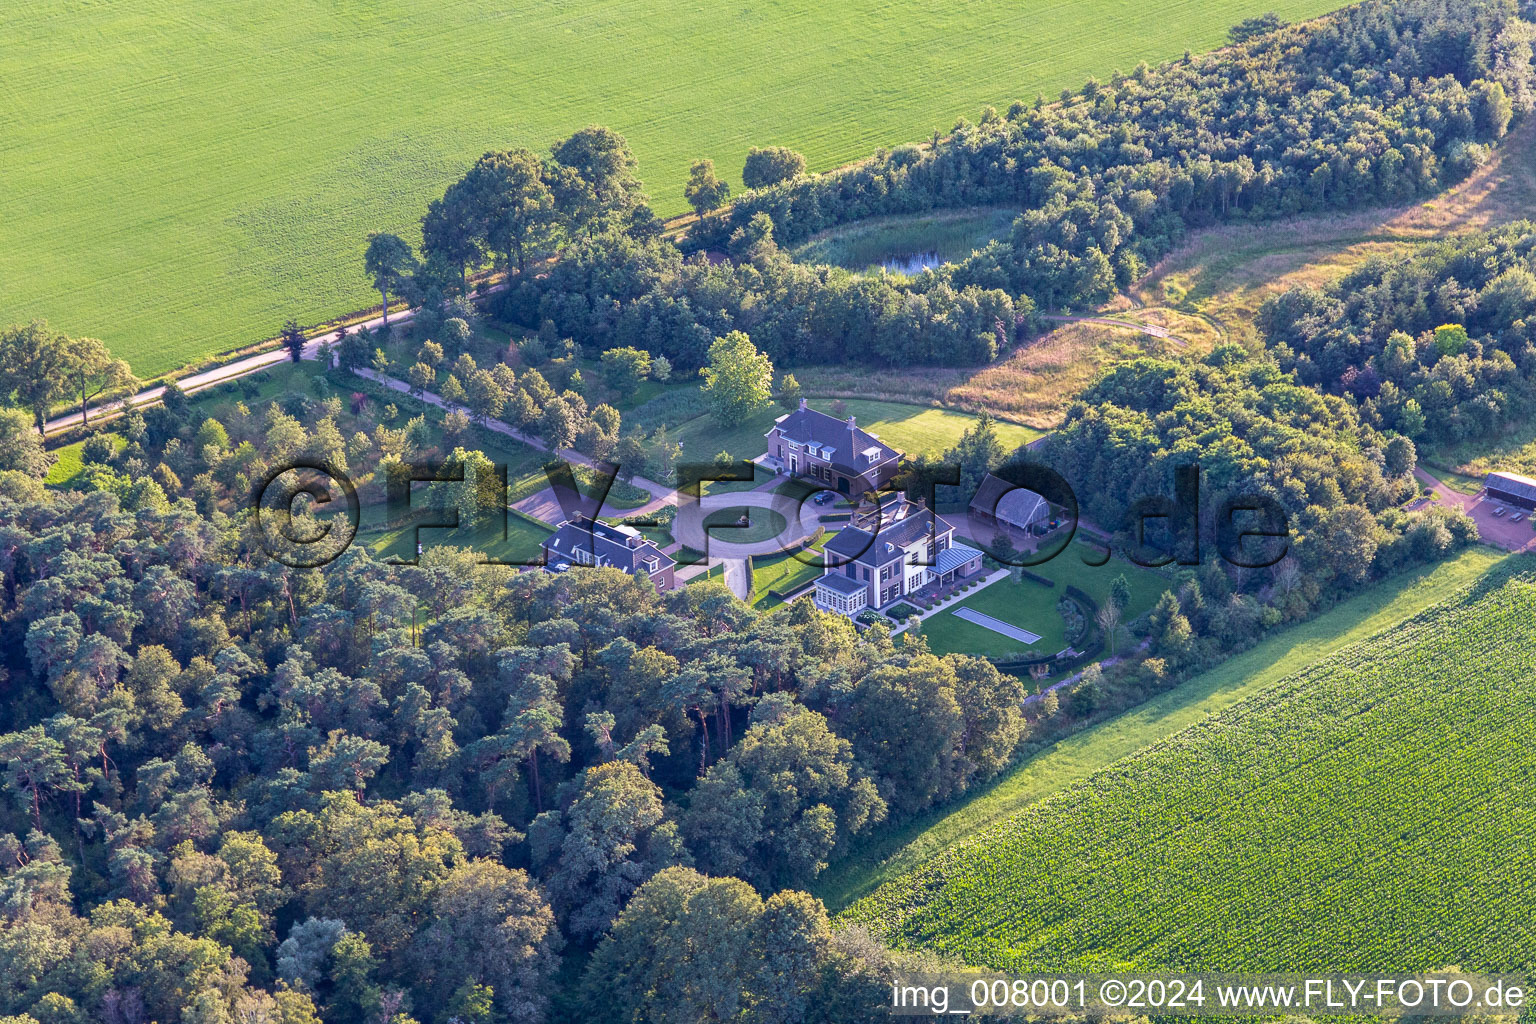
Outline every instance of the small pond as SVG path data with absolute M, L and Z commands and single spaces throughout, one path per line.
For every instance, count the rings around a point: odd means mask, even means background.
M 916 275 L 925 270 L 935 268 L 945 262 L 936 250 L 888 257 L 879 264 L 885 271 L 907 275 Z

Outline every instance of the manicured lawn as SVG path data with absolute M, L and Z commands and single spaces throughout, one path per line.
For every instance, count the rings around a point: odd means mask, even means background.
M 499 522 L 472 529 L 421 529 L 420 542 L 424 548 L 451 546 L 473 549 L 485 559 L 524 564 L 536 563 L 541 557 L 540 542 L 553 531 L 530 519 L 510 513 L 507 520 L 505 538 Z M 403 529 L 361 534 L 358 542 L 365 543 L 378 559 L 409 559 L 413 557 L 412 529 Z
M 712 539 L 724 542 L 741 544 L 758 542 L 781 536 L 787 528 L 787 521 L 784 515 L 774 510 L 755 507 L 745 508 L 723 508 L 708 513 L 704 518 L 704 528 Z M 748 514 L 748 525 L 738 527 L 737 522 L 744 511 Z
M 1178 0 L 1131 6 L 1112 0 L 1074 0 L 1052 5 L 914 0 L 895 9 L 883 2 L 700 5 L 673 0 L 538 2 L 526 0 L 288 0 L 260 5 L 238 0 L 133 0 L 88 4 L 67 0 L 9 0 L 0 78 L 5 83 L 6 155 L 0 166 L 0 323 L 44 317 L 71 333 L 101 337 L 145 375 L 275 334 L 285 318 L 313 322 L 376 302 L 360 263 L 369 230 L 414 234 L 427 202 L 485 150 L 518 146 L 544 151 L 552 141 L 592 122 L 607 124 L 630 139 L 657 210 L 679 214 L 689 162 L 707 155 L 734 184 L 750 145 L 785 144 L 806 152 L 812 170 L 824 170 L 886 146 L 920 139 L 982 109 L 1082 85 L 1086 78 L 1222 44 L 1228 25 L 1271 8 L 1292 21 L 1337 6 L 1336 0 Z
M 843 399 L 841 416 L 855 416 L 856 424 L 911 457 L 923 452 L 936 455 L 951 447 L 976 420 L 972 414 L 955 410 L 903 403 L 858 399 Z M 736 458 L 752 459 L 765 451 L 765 434 L 787 410 L 778 405 L 737 425 L 725 429 L 707 414 L 687 420 L 672 431 L 672 436 L 683 444 L 682 461 L 710 461 L 722 450 Z M 1013 448 L 1039 437 L 1043 432 L 1014 423 L 996 422 L 997 433 L 1005 445 Z M 810 398 L 809 407 L 837 416 L 833 398 Z
M 936 811 L 896 831 L 886 833 L 822 875 L 813 889 L 835 911 L 925 862 L 962 839 L 1084 779 L 1132 753 L 1162 741 L 1207 717 L 1258 693 L 1294 672 L 1417 614 L 1485 574 L 1508 555 L 1480 546 L 1447 562 L 1400 575 L 1334 607 L 1324 615 L 1278 633 L 1215 668 L 1123 714 L 1063 740 L 1004 774 L 998 781 L 959 804 Z
M 823 568 L 811 552 L 822 552 L 829 535 L 806 551 L 753 558 L 753 584 L 752 605 L 765 608 L 779 604 L 781 599 L 771 596 L 770 591 L 786 594 L 811 584 L 822 574 Z
M 1132 599 L 1123 616 L 1127 623 L 1148 611 L 1171 583 L 1161 574 L 1115 558 L 1100 568 L 1082 564 L 1079 553 L 1088 549 L 1076 542 L 1065 551 L 1041 566 L 1031 567 L 1029 571 L 1057 582 L 1053 589 L 1028 579 L 1016 583 L 1011 577 L 998 582 L 922 621 L 922 630 L 935 653 L 966 653 L 997 658 L 1052 654 L 1065 648 L 1064 621 L 1055 606 L 1069 585 L 1078 587 L 1102 604 L 1107 599 L 1112 581 L 1123 573 L 1131 587 Z M 965 606 L 1041 636 L 1040 640 L 1029 646 L 954 615 L 952 609 Z

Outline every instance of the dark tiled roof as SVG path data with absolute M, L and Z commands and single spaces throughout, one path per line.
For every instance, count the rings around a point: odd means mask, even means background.
M 774 426 L 786 439 L 804 444 L 814 444 L 821 450 L 817 456 L 857 475 L 890 459 L 901 457 L 899 452 L 857 426 L 850 427 L 848 421 L 805 407 L 780 419 Z M 872 450 L 875 456 L 872 461 L 863 456 Z
M 630 539 L 639 535 L 628 528 L 615 527 L 599 521 L 579 519 L 564 522 L 541 544 L 548 553 L 548 562 L 575 562 L 574 552 L 579 550 L 590 551 L 600 561 L 631 573 L 660 571 L 675 565 L 675 560 L 665 554 L 650 540 L 641 538 L 639 544 L 632 546 Z M 646 557 L 657 558 L 657 569 L 647 569 L 641 562 Z
M 851 527 L 841 530 L 826 542 L 825 549 L 847 560 L 869 565 L 882 565 L 901 556 L 904 547 L 930 536 L 939 536 L 954 528 L 941 517 L 934 516 L 925 508 L 906 502 L 902 518 L 884 521 L 875 533 L 863 528 Z M 931 535 L 929 524 L 937 520 Z
M 830 574 L 817 578 L 816 586 L 824 586 L 841 594 L 851 596 L 866 590 L 867 584 L 861 582 L 840 574 Z
M 856 557 L 869 549 L 873 539 L 873 535 L 862 529 L 850 527 L 841 530 L 828 539 L 824 546 L 826 550 L 847 559 Z
M 1493 472 L 1488 474 L 1485 480 L 1485 487 L 1529 499 L 1536 499 L 1536 479 L 1516 474 L 1504 472 Z

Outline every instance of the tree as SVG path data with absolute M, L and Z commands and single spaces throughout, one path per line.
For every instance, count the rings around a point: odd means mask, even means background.
M 729 185 L 716 176 L 713 160 L 704 159 L 696 161 L 691 165 L 689 178 L 684 188 L 684 196 L 695 212 L 700 217 L 724 204 L 730 193 Z
M 545 179 L 543 166 L 537 156 L 527 149 L 520 148 L 508 151 L 485 153 L 466 175 L 466 188 L 471 198 L 477 230 L 490 250 L 502 254 L 508 266 L 515 263 L 520 274 L 525 271 L 528 254 L 542 252 L 553 231 L 555 208 L 554 194 Z
M 777 396 L 779 404 L 786 408 L 793 410 L 797 408 L 803 395 L 803 391 L 800 384 L 793 373 L 785 373 L 780 380 Z
M 63 744 L 46 733 L 42 726 L 32 726 L 22 731 L 0 736 L 0 761 L 5 762 L 6 783 L 21 805 L 31 813 L 34 826 L 39 831 L 43 830 L 42 805 L 52 792 L 66 789 L 72 785 L 73 779 L 65 760 Z
M 1122 612 L 1129 606 L 1132 595 L 1131 587 L 1128 579 L 1123 572 L 1118 574 L 1111 582 L 1109 594 L 1109 601 L 1118 611 Z
M 678 862 L 682 853 L 674 825 L 664 815 L 660 789 L 633 763 L 615 760 L 589 767 L 582 776 L 575 798 L 565 810 L 542 813 L 529 828 L 529 843 L 536 867 L 546 880 L 551 901 L 574 935 L 596 935 L 606 930 L 632 892 L 658 870 Z
M 1321 564 L 1340 577 L 1355 583 L 1362 581 L 1369 575 L 1379 546 L 1379 528 L 1374 515 L 1361 505 L 1346 504 L 1330 510 L 1320 524 L 1317 536 L 1320 549 Z
M 363 806 L 351 791 L 325 793 L 317 811 L 291 811 L 277 817 L 267 834 L 277 849 L 284 879 L 296 887 L 309 908 L 323 908 L 364 931 L 376 948 L 387 956 L 405 947 L 426 911 L 437 885 L 462 858 L 462 846 L 454 835 L 431 823 L 413 821 L 387 800 Z
M 42 479 L 56 460 L 56 456 L 45 449 L 42 438 L 33 427 L 27 415 L 20 410 L 0 409 L 0 471 L 16 471 L 37 479 Z
M 501 1012 L 514 1023 L 543 1021 L 560 943 L 553 913 L 525 871 L 507 868 L 493 860 L 477 859 L 453 868 L 434 893 L 429 923 L 415 939 L 410 959 L 422 972 L 417 986 L 441 1007 L 468 983 L 489 988 Z
M 69 394 L 66 377 L 70 355 L 70 340 L 63 334 L 50 328 L 45 321 L 34 321 L 24 326 L 10 326 L 0 333 L 0 399 L 14 400 L 17 404 L 32 411 L 35 426 L 41 433 L 53 403 Z
M 961 494 L 974 494 L 987 474 L 1011 454 L 997 434 L 995 421 L 984 411 L 945 455 L 945 463 L 959 466 Z
M 108 391 L 132 389 L 138 382 L 126 361 L 112 357 L 104 344 L 98 340 L 89 338 L 68 339 L 65 349 L 63 376 L 71 382 L 73 392 L 80 396 L 82 425 L 87 424 L 88 402 Z
M 699 1021 L 747 1020 L 785 1024 L 804 1019 L 820 971 L 827 963 L 832 936 L 825 909 L 815 898 L 794 890 L 776 893 L 765 902 L 740 879 L 708 878 L 685 866 L 661 871 L 638 891 L 594 953 L 583 979 L 584 1000 L 590 1019 L 639 1020 L 680 1024 Z
M 1232 44 L 1241 44 L 1253 38 L 1273 32 L 1287 25 L 1274 11 L 1260 15 L 1243 20 L 1229 29 L 1229 38 Z
M 767 356 L 760 353 L 747 335 L 739 331 L 734 331 L 712 343 L 708 356 L 709 363 L 700 372 L 706 381 L 703 392 L 715 418 L 722 426 L 734 426 L 769 405 L 772 396 L 773 366 Z
M 412 393 L 419 397 L 432 387 L 436 376 L 435 371 L 432 366 L 424 362 L 417 362 L 409 369 L 408 378 Z
M 477 240 L 477 204 L 465 181 L 461 180 L 449 186 L 442 198 L 432 201 L 422 221 L 422 251 L 439 265 L 444 273 L 450 272 L 457 277 L 460 290 L 468 291 L 467 274 L 470 266 L 480 261 L 482 252 Z M 444 282 L 444 288 L 452 287 Z
M 635 475 L 646 466 L 647 456 L 646 450 L 640 438 L 632 433 L 619 438 L 614 454 L 614 459 L 619 468 L 619 476 L 626 482 L 632 481 Z
M 1103 631 L 1112 656 L 1117 653 L 1121 630 L 1121 608 L 1112 600 L 1101 605 L 1095 616 L 1095 621 Z
M 280 332 L 281 345 L 286 349 L 292 362 L 297 363 L 301 361 L 306 338 L 303 331 L 295 320 L 290 318 L 284 324 Z
M 806 170 L 806 161 L 803 155 L 784 147 L 750 148 L 745 161 L 742 174 L 743 184 L 750 189 L 762 188 L 795 178 Z
M 470 409 L 484 423 L 499 415 L 506 401 L 506 396 L 493 376 L 486 370 L 477 370 L 467 381 L 465 389 Z
M 555 160 L 566 172 L 557 182 L 555 188 L 565 214 L 576 226 L 588 229 L 604 225 L 619 216 L 633 212 L 645 203 L 642 186 L 636 174 L 637 163 L 624 138 L 606 127 L 591 125 L 556 143 L 551 151 Z
M 1395 435 L 1388 441 L 1384 453 L 1384 472 L 1391 478 L 1400 478 L 1412 473 L 1416 466 L 1417 455 L 1415 446 L 1409 438 L 1401 435 Z
M 605 376 L 610 386 L 626 395 L 631 394 L 650 373 L 652 361 L 649 352 L 632 347 L 620 347 L 604 350 L 601 360 Z
M 753 723 L 727 756 L 714 764 L 697 787 L 680 826 L 700 867 L 713 874 L 741 876 L 766 890 L 810 882 L 826 867 L 833 850 L 884 818 L 885 806 L 871 781 L 855 767 L 851 745 L 831 731 L 823 715 L 794 703 L 786 693 L 766 696 L 753 711 Z
M 402 284 L 415 267 L 415 259 L 409 244 L 394 234 L 375 232 L 369 235 L 364 260 L 366 273 L 372 278 L 373 285 L 381 293 L 381 309 L 384 327 L 388 326 L 387 318 L 390 292 L 399 292 Z

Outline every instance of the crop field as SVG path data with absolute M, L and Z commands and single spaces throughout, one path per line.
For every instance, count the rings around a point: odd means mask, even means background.
M 432 195 L 484 150 L 519 145 L 539 149 L 589 122 L 605 123 L 629 137 L 659 212 L 678 214 L 689 161 L 710 156 L 734 180 L 751 145 L 784 144 L 802 150 L 817 171 L 866 155 L 879 146 L 918 140 L 982 108 L 1080 85 L 1088 77 L 1221 44 L 1229 24 L 1271 8 L 1294 20 L 1340 6 L 1335 0 L 1166 0 L 1144 5 L 1092 0 L 1026 6 L 994 0 L 818 3 L 802 0 L 716 6 L 668 0 L 283 0 L 259 5 L 235 0 L 9 0 L 4 10 L 0 84 L 0 322 L 45 317 L 69 333 L 99 336 L 145 376 L 270 336 L 289 316 L 311 323 L 365 306 L 373 300 L 359 261 L 368 230 L 411 231 Z
M 1532 560 L 1515 556 L 1451 597 L 1392 629 L 1323 657 L 1277 684 L 975 836 L 854 905 L 844 916 L 871 923 L 895 941 L 1003 969 L 1177 968 L 1411 971 L 1457 964 L 1467 969 L 1516 970 L 1536 963 L 1536 935 L 1528 927 L 1536 863 L 1529 840 L 1536 816 L 1529 794 L 1536 767 L 1536 582 Z

